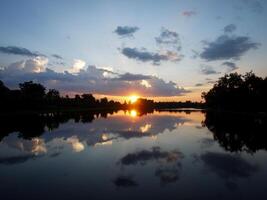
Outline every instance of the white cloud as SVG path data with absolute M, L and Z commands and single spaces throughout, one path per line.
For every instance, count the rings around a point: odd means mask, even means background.
M 139 83 L 142 85 L 146 87 L 147 88 L 148 88 L 152 87 L 148 81 L 147 80 L 143 80 Z
M 84 68 L 86 64 L 86 62 L 82 60 L 78 59 L 74 59 L 74 63 L 71 69 L 67 70 L 71 73 L 76 73 L 80 72 L 80 70 L 84 69 Z
M 85 70 L 83 61 L 77 61 L 75 70 L 71 74 L 69 71 L 61 72 L 57 72 L 48 68 L 44 68 L 47 61 L 34 59 L 15 63 L 14 63 L 3 69 L 0 69 L 0 79 L 8 86 L 12 88 L 18 87 L 18 84 L 27 81 L 33 80 L 42 84 L 47 88 L 54 88 L 64 93 L 88 93 L 108 95 L 127 96 L 131 93 L 135 93 L 141 96 L 177 96 L 182 95 L 188 91 L 178 86 L 173 82 L 167 82 L 161 79 L 156 76 L 137 74 L 126 73 L 122 74 L 110 71 L 110 70 L 98 68 L 95 66 L 88 66 Z

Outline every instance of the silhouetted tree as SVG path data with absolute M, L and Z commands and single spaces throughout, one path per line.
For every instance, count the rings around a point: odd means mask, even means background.
M 58 91 L 54 89 L 49 89 L 49 90 L 46 95 L 46 98 L 52 100 L 59 99 L 60 98 L 60 94 L 59 91 Z
M 254 73 L 250 72 L 243 75 L 236 73 L 227 74 L 219 79 L 214 85 L 212 89 L 210 89 L 207 93 L 205 92 L 202 93 L 202 98 L 204 98 L 205 102 L 208 107 L 213 108 L 224 110 L 242 110 L 244 111 L 249 110 L 253 111 L 258 110 L 256 111 L 266 110 L 266 102 L 267 100 L 266 95 L 267 91 L 266 82 L 266 77 L 265 79 L 257 77 Z
M 43 99 L 45 95 L 45 91 L 46 89 L 43 85 L 36 83 L 34 83 L 31 81 L 27 82 L 26 82 L 19 84 L 19 86 L 23 96 L 30 99 Z

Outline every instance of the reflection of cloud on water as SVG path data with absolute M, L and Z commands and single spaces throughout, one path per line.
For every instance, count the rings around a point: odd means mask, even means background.
M 197 162 L 202 161 L 208 169 L 208 171 L 210 171 L 214 173 L 219 177 L 225 182 L 225 186 L 230 190 L 236 190 L 238 186 L 236 182 L 237 179 L 246 179 L 250 177 L 259 170 L 258 166 L 250 163 L 243 158 L 239 155 L 233 155 L 224 153 L 214 152 L 207 152 L 199 156 L 195 156 Z
M 174 166 L 167 168 L 162 167 L 158 168 L 155 172 L 155 176 L 159 177 L 162 184 L 163 182 L 163 184 L 175 182 L 179 179 L 180 171 L 181 169 L 178 167 L 175 166 L 173 167 Z M 177 165 L 180 166 L 182 165 Z
M 143 166 L 149 163 L 154 165 L 155 169 L 155 173 L 154 174 L 155 176 L 160 178 L 161 183 L 164 184 L 175 182 L 179 179 L 180 173 L 182 166 L 181 161 L 184 157 L 184 155 L 178 150 L 167 151 L 163 151 L 158 147 L 154 147 L 150 150 L 146 150 L 138 151 L 134 153 L 130 153 L 121 158 L 117 163 L 123 166 L 138 165 Z
M 83 143 L 81 143 L 77 137 L 78 136 L 73 136 L 69 138 L 67 138 L 66 142 L 67 140 L 67 143 L 71 144 L 72 148 L 74 152 L 80 152 L 84 150 L 84 148 L 85 148 Z
M 47 150 L 44 140 L 39 138 L 36 138 L 32 139 L 32 148 L 31 152 L 38 155 L 38 154 L 42 153 L 46 153 L 47 151 Z
M 23 138 L 18 138 L 16 134 L 11 134 L 10 136 L 3 139 L 2 143 L 7 145 L 7 146 L 18 150 L 22 152 L 28 153 L 32 153 L 36 155 L 45 153 L 47 152 L 47 148 L 45 142 L 45 140 L 41 138 L 34 138 L 30 140 L 22 139 Z
M 99 118 L 90 123 L 77 123 L 73 120 L 66 121 L 66 123 L 62 123 L 57 129 L 50 130 L 44 133 L 41 137 L 29 139 L 19 138 L 17 133 L 11 134 L 1 140 L 1 145 L 6 145 L 10 148 L 18 150 L 20 154 L 25 153 L 36 155 L 42 154 L 57 155 L 62 152 L 65 147 L 70 145 L 74 152 L 80 152 L 84 150 L 86 146 L 111 145 L 114 140 L 121 138 L 125 140 L 133 138 L 149 137 L 152 139 L 156 139 L 158 134 L 164 133 L 166 130 L 171 131 L 177 129 L 177 126 L 183 125 L 191 120 L 182 116 L 170 115 L 161 113 L 160 115 L 145 115 L 141 117 L 136 117 L 134 122 L 131 117 L 126 115 L 113 115 L 106 118 Z
M 112 182 L 118 187 L 134 187 L 138 186 L 137 182 L 133 180 L 134 179 L 130 176 L 126 176 L 120 175 Z
M 151 129 L 152 125 L 151 124 L 147 124 L 145 125 L 140 127 L 140 131 L 143 133 L 147 132 Z
M 41 157 L 43 155 L 34 155 L 30 154 L 28 155 L 24 155 L 14 156 L 4 157 L 0 157 L 0 164 L 9 165 L 18 164 L 23 163 L 29 160 L 33 160 Z
M 55 136 L 57 137 L 66 138 L 73 137 L 73 132 L 78 133 L 74 135 L 81 141 L 84 141 L 87 145 L 92 146 L 104 144 L 110 144 L 112 143 L 107 141 L 115 140 L 121 138 L 128 140 L 132 138 L 149 137 L 152 139 L 155 139 L 157 134 L 163 133 L 166 130 L 173 131 L 171 130 L 177 129 L 177 125 L 180 126 L 191 119 L 181 117 L 166 115 L 148 115 L 140 117 L 136 117 L 133 123 L 130 116 L 116 115 L 108 117 L 107 119 L 101 118 L 95 120 L 91 123 L 77 123 L 71 122 L 61 125 L 59 129 L 53 130 L 53 134 L 44 134 L 43 136 L 46 140 L 46 142 L 53 140 Z
M 161 152 L 160 147 L 153 147 L 152 150 L 143 150 L 138 152 L 132 153 L 127 154 L 127 155 L 120 159 L 119 163 L 120 163 L 123 165 L 127 165 L 146 164 L 147 162 L 154 161 L 165 161 L 166 163 L 170 162 L 174 162 L 181 158 L 183 158 L 183 154 L 179 151 L 178 150 L 168 151 L 162 151 Z
M 255 165 L 253 165 L 248 162 L 240 156 L 238 155 L 230 155 L 225 153 L 209 152 L 205 152 L 207 153 L 201 155 L 200 157 L 203 162 L 208 166 L 211 171 L 215 173 L 219 176 L 226 179 L 242 178 L 246 178 L 258 171 L 258 167 Z
M 201 148 L 208 148 L 212 147 L 215 143 L 215 140 L 212 138 L 203 138 L 200 140 L 199 141 L 201 144 Z

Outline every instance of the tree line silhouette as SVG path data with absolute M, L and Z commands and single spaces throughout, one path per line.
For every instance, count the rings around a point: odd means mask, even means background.
M 58 109 L 78 109 L 82 108 L 89 109 L 109 109 L 113 110 L 126 109 L 139 109 L 140 111 L 147 112 L 153 111 L 155 109 L 178 108 L 190 107 L 199 108 L 204 104 L 201 103 L 188 101 L 184 102 L 155 102 L 151 100 L 143 98 L 139 98 L 135 103 L 127 102 L 121 103 L 117 101 L 109 100 L 105 97 L 100 99 L 96 99 L 92 94 L 83 94 L 79 95 L 77 94 L 73 97 L 65 96 L 61 96 L 59 91 L 54 89 L 49 89 L 46 93 L 46 88 L 39 83 L 35 83 L 32 81 L 30 81 L 19 84 L 19 89 L 12 90 L 5 86 L 3 82 L 0 79 L 0 109 L 5 111 L 32 110 L 45 110 L 43 111 Z
M 207 92 L 202 92 L 202 98 L 204 98 L 206 107 L 211 108 L 218 110 L 223 110 L 246 111 L 267 111 L 267 77 L 263 78 L 256 76 L 253 72 L 249 72 L 243 75 L 237 73 L 233 73 L 227 74 L 219 79 L 214 85 L 212 89 Z
M 0 107 L 4 110 L 17 110 L 21 109 L 30 110 L 48 109 L 67 108 L 91 108 L 120 109 L 122 105 L 118 102 L 112 100 L 108 100 L 107 98 L 96 99 L 92 94 L 75 95 L 75 97 L 71 98 L 67 95 L 63 97 L 60 94 L 60 92 L 54 89 L 49 89 L 46 93 L 46 89 L 42 84 L 31 82 L 33 81 L 26 82 L 19 84 L 19 89 L 12 90 L 6 87 L 2 81 L 0 81 L 0 99 L 1 103 Z

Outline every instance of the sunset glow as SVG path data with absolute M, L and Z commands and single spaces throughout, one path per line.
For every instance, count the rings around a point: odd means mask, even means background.
M 133 95 L 129 97 L 129 99 L 131 103 L 135 103 L 138 99 L 139 97 L 135 95 Z

